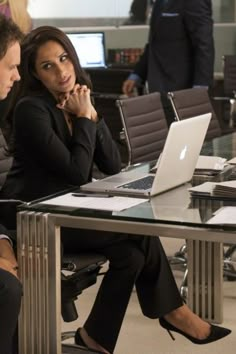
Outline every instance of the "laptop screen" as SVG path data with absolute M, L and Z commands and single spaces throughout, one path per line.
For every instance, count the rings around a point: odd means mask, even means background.
M 105 40 L 103 32 L 94 32 L 80 33 L 76 33 L 67 33 L 67 35 L 71 41 L 76 51 L 80 61 L 81 66 L 84 68 L 106 68 L 105 49 Z

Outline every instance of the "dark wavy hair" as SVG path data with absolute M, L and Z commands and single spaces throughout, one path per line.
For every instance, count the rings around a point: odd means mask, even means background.
M 66 34 L 58 28 L 50 26 L 42 26 L 37 28 L 32 31 L 27 35 L 22 43 L 21 50 L 21 63 L 20 68 L 21 82 L 18 84 L 21 88 L 21 93 L 24 95 L 30 93 L 37 93 L 41 91 L 44 87 L 40 80 L 35 77 L 35 65 L 37 53 L 39 48 L 44 44 L 49 41 L 54 41 L 60 44 L 64 49 L 67 53 L 69 58 L 73 64 L 76 76 L 76 82 L 81 84 L 85 84 L 91 89 L 91 83 L 86 73 L 82 68 L 75 50 L 70 40 Z
M 70 40 L 66 34 L 58 28 L 51 26 L 42 26 L 33 30 L 28 34 L 25 37 L 21 45 L 21 63 L 19 67 L 19 71 L 21 78 L 20 82 L 15 83 L 10 95 L 9 103 L 6 111 L 5 120 L 7 128 L 7 133 L 9 140 L 12 133 L 13 121 L 13 115 L 14 109 L 19 99 L 27 95 L 41 95 L 46 89 L 42 82 L 35 76 L 35 65 L 38 49 L 48 41 L 55 41 L 61 45 L 67 53 L 74 67 L 76 78 L 76 82 L 82 84 L 86 85 L 92 90 L 92 85 L 88 75 L 82 68 L 75 50 Z M 11 144 L 12 146 L 12 139 Z

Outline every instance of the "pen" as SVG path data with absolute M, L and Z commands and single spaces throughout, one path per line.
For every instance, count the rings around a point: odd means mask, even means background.
M 112 196 L 105 194 L 94 194 L 90 193 L 92 194 L 76 193 L 72 193 L 72 196 L 77 197 L 85 197 L 100 198 L 108 198 Z

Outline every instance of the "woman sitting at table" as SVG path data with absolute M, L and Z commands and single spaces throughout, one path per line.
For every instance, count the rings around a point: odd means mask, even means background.
M 120 170 L 120 157 L 116 146 L 103 119 L 97 113 L 91 99 L 91 84 L 86 74 L 82 69 L 75 51 L 66 34 L 54 27 L 44 26 L 34 30 L 23 40 L 21 63 L 19 70 L 22 78 L 14 95 L 15 100 L 10 107 L 15 107 L 14 113 L 12 148 L 14 159 L 13 164 L 2 191 L 4 198 L 24 199 L 28 201 L 54 193 L 72 186 L 79 186 L 90 181 L 93 162 L 105 174 L 114 174 Z M 165 329 L 178 332 L 194 343 L 199 344 L 210 343 L 228 335 L 231 331 L 227 329 L 209 324 L 198 317 L 183 303 L 161 244 L 158 237 L 136 236 L 98 232 L 66 228 L 62 230 L 62 240 L 65 252 L 76 251 L 96 251 L 106 256 L 109 260 L 109 269 L 104 277 L 92 309 L 83 327 L 78 329 L 75 336 L 75 343 L 107 353 L 113 353 L 132 291 L 135 284 L 140 305 L 144 315 L 153 319 L 159 318 L 160 324 Z M 9 112 L 8 118 L 12 117 L 13 113 Z M 14 214 L 11 221 L 16 219 Z

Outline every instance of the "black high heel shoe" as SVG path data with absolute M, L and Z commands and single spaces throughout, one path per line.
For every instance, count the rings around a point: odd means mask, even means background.
M 79 346 L 81 346 L 89 350 L 89 352 L 95 353 L 98 354 L 105 354 L 101 352 L 93 349 L 89 348 L 82 338 L 80 332 L 81 328 L 78 328 L 76 332 L 75 333 L 75 344 Z
M 172 340 L 176 340 L 171 332 L 171 331 L 176 332 L 182 335 L 195 344 L 207 344 L 218 340 L 230 334 L 232 330 L 222 327 L 217 326 L 210 324 L 211 328 L 209 336 L 204 339 L 198 339 L 191 336 L 185 333 L 179 329 L 172 325 L 163 318 L 159 318 L 159 322 L 162 327 L 167 330 Z
M 81 328 L 78 328 L 76 332 L 75 333 L 75 344 L 81 346 L 82 346 L 86 348 L 88 348 L 88 347 L 84 341 L 83 340 L 80 333 Z

